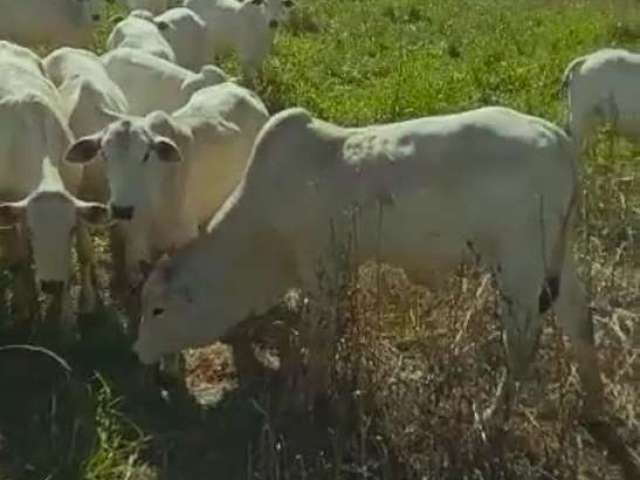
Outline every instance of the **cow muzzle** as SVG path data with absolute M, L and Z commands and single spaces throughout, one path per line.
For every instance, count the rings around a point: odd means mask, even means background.
M 101 20 L 101 15 L 99 14 L 93 14 L 91 17 L 93 21 L 98 22 Z
M 55 280 L 43 280 L 40 284 L 42 292 L 49 295 L 57 295 L 63 292 L 64 286 L 64 282 Z
M 119 220 L 132 220 L 134 211 L 134 206 L 123 206 L 111 205 L 111 214 L 114 219 Z

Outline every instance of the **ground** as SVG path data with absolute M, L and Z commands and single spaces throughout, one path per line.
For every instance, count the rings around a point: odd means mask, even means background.
M 489 403 L 504 363 L 493 289 L 484 272 L 461 270 L 437 296 L 410 284 L 400 271 L 369 264 L 356 275 L 345 262 L 347 284 L 341 291 L 332 318 L 337 319 L 342 339 L 334 354 L 330 406 L 303 413 L 285 405 L 266 374 L 238 383 L 233 362 L 222 344 L 187 353 L 188 386 L 193 396 L 182 400 L 140 388 L 138 367 L 113 325 L 119 317 L 105 290 L 106 305 L 100 313 L 81 320 L 84 338 L 79 348 L 63 354 L 73 372 L 45 354 L 0 352 L 0 479 L 170 479 L 414 479 L 615 479 L 619 473 L 577 420 L 581 399 L 575 370 L 567 355 L 568 345 L 549 314 L 534 371 L 534 384 L 500 425 L 485 425 L 474 415 Z M 275 52 L 265 66 L 258 90 L 272 112 L 291 106 L 303 106 L 319 117 L 349 126 L 386 122 L 492 104 L 505 105 L 564 124 L 567 104 L 559 85 L 563 70 L 572 58 L 604 46 L 635 47 L 640 39 L 640 9 L 631 2 L 554 0 L 300 0 L 290 25 L 278 34 Z M 640 336 L 639 243 L 636 237 L 640 204 L 637 147 L 603 134 L 594 154 L 582 160 L 582 191 L 575 252 L 590 295 L 611 418 L 630 448 L 640 451 Z M 301 336 L 320 313 L 314 312 L 297 323 Z M 97 34 L 95 50 L 101 51 L 109 24 Z M 102 273 L 105 277 L 109 260 L 103 255 Z M 285 390 L 284 399 L 294 398 L 295 390 Z M 0 280 L 4 285 L 12 280 L 7 272 Z M 224 67 L 238 71 L 233 60 Z

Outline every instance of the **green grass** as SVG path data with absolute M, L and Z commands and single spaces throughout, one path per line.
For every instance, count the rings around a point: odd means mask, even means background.
M 261 388 L 237 388 L 211 407 L 186 414 L 157 400 L 145 397 L 132 387 L 134 370 L 130 363 L 91 351 L 76 359 L 77 377 L 88 388 L 95 435 L 80 446 L 68 440 L 70 462 L 61 471 L 48 443 L 34 443 L 5 462 L 0 441 L 0 479 L 36 478 L 83 479 L 236 479 L 467 478 L 472 479 L 615 478 L 598 451 L 576 426 L 572 411 L 578 408 L 574 374 L 563 360 L 564 345 L 550 329 L 543 341 L 540 368 L 547 380 L 547 397 L 560 408 L 555 422 L 545 422 L 535 411 L 521 410 L 507 437 L 494 431 L 486 440 L 469 421 L 468 399 L 485 397 L 501 361 L 490 297 L 475 298 L 477 283 L 455 283 L 447 295 L 434 298 L 389 274 L 384 277 L 382 294 L 374 280 L 362 280 L 362 301 L 345 314 L 355 325 L 345 341 L 362 355 L 355 360 L 350 356 L 336 367 L 347 384 L 353 381 L 372 405 L 358 404 L 356 416 L 332 420 L 332 435 L 287 412 L 273 415 L 268 394 Z M 275 51 L 266 64 L 258 90 L 272 112 L 292 106 L 303 106 L 319 117 L 345 125 L 363 125 L 462 110 L 483 105 L 500 104 L 562 123 L 565 117 L 565 96 L 558 90 L 563 71 L 570 59 L 606 45 L 633 48 L 640 42 L 640 14 L 620 17 L 610 10 L 608 1 L 482 0 L 301 0 L 289 27 L 278 36 Z M 593 292 L 609 399 L 632 447 L 640 444 L 635 428 L 640 421 L 637 380 L 627 367 L 640 367 L 635 359 L 637 327 L 627 319 L 637 320 L 638 251 L 634 235 L 640 198 L 636 175 L 638 158 L 626 143 L 611 155 L 604 141 L 594 157 L 585 162 L 585 193 L 578 251 L 581 269 Z M 198 386 L 202 377 L 230 378 L 224 359 L 193 355 L 191 386 Z M 74 408 L 71 416 L 44 421 L 45 428 L 82 418 Z M 101 52 L 112 22 L 99 30 L 94 50 Z M 358 368 L 358 381 L 345 373 L 366 359 Z M 46 414 L 48 406 L 33 410 L 33 418 Z M 232 59 L 223 65 L 237 74 L 237 64 Z M 471 310 L 473 317 L 468 330 L 464 318 Z M 123 10 L 110 6 L 110 18 Z M 370 299 L 383 295 L 383 300 L 372 306 Z M 430 377 L 431 383 L 414 379 Z

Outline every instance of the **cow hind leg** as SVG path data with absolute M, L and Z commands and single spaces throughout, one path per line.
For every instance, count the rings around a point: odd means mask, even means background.
M 606 420 L 604 402 L 604 391 L 594 338 L 594 329 L 588 306 L 586 294 L 583 287 L 579 281 L 572 260 L 567 260 L 562 275 L 560 293 L 555 309 L 560 324 L 571 342 L 573 355 L 577 365 L 577 369 L 585 395 L 585 399 L 582 414 L 584 426 L 596 441 L 606 449 L 612 461 L 620 466 L 626 480 L 640 479 L 640 460 L 625 444 L 621 437 L 612 425 Z

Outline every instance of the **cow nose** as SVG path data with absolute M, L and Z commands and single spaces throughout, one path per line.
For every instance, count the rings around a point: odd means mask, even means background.
M 93 14 L 91 18 L 92 18 L 92 20 L 96 22 L 100 21 L 101 17 L 100 14 Z
M 42 280 L 41 283 L 41 288 L 42 292 L 46 294 L 53 295 L 59 294 L 62 292 L 64 285 L 64 281 L 50 280 Z
M 111 211 L 112 217 L 118 220 L 130 220 L 133 218 L 134 208 L 133 206 L 123 206 L 111 205 Z
M 269 25 L 270 28 L 272 29 L 276 29 L 278 27 L 279 23 L 277 20 L 273 19 L 274 20 L 270 20 Z

